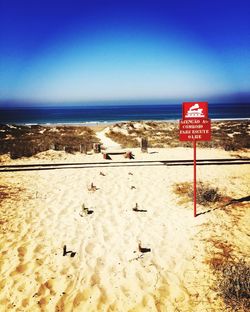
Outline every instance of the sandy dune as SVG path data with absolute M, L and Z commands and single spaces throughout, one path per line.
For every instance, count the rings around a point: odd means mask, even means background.
M 12 172 L 1 173 L 0 184 L 9 186 L 16 195 L 2 200 L 0 212 L 1 227 L 0 246 L 0 311 L 121 311 L 225 311 L 224 303 L 212 288 L 217 279 L 210 269 L 207 261 L 218 252 L 212 242 L 219 241 L 233 245 L 233 253 L 248 260 L 250 244 L 247 232 L 250 219 L 249 200 L 237 206 L 229 205 L 226 209 L 222 207 L 194 218 L 192 209 L 192 202 L 181 205 L 178 197 L 173 191 L 173 184 L 192 180 L 192 166 L 183 166 L 171 167 L 163 166 L 153 166 L 54 170 L 48 171 Z M 249 196 L 249 165 L 236 165 L 232 166 L 198 166 L 198 178 L 218 187 L 226 195 L 236 199 Z M 192 159 L 192 149 L 154 149 L 152 154 L 141 154 L 138 149 L 133 150 L 136 159 Z M 198 157 L 211 158 L 233 157 L 227 152 L 205 149 L 198 151 Z M 102 156 L 98 155 L 65 155 L 63 161 L 81 160 L 88 161 L 103 161 Z M 75 257 L 63 256 L 63 245 L 76 253 Z M 83 202 L 93 213 L 80 216 Z M 38 157 L 27 160 L 20 160 L 15 163 L 36 163 L 42 159 Z M 152 249 L 147 253 L 139 252 L 138 243 L 143 247 Z M 88 190 L 92 182 L 97 188 L 96 192 Z M 139 209 L 147 212 L 136 212 L 132 210 L 137 203 Z M 211 208 L 198 207 L 199 212 L 204 212 Z M 122 160 L 122 156 L 115 156 L 115 160 Z

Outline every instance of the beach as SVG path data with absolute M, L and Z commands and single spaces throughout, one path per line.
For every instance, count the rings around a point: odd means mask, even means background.
M 229 151 L 218 148 L 197 148 L 197 159 L 208 160 L 206 164 L 197 166 L 197 179 L 219 192 L 219 201 L 197 205 L 198 217 L 193 217 L 193 202 L 175 189 L 188 182 L 192 189 L 193 177 L 193 166 L 184 164 L 169 165 L 168 161 L 193 160 L 193 151 L 192 147 L 150 147 L 147 153 L 142 153 L 140 147 L 123 147 L 105 136 L 109 129 L 101 127 L 96 130 L 96 137 L 105 144 L 108 151 L 113 149 L 132 152 L 134 159 L 125 159 L 123 155 L 113 155 L 111 160 L 104 160 L 102 153 L 67 153 L 63 151 L 48 150 L 29 157 L 10 159 L 8 155 L 1 155 L 1 166 L 22 166 L 20 171 L 12 171 L 6 168 L 0 172 L 1 198 L 0 220 L 1 224 L 0 247 L 0 311 L 113 311 L 117 312 L 134 311 L 226 311 L 234 308 L 227 303 L 219 288 L 223 266 L 243 259 L 249 265 L 250 244 L 249 233 L 250 210 L 249 200 L 250 182 L 249 173 L 250 163 L 242 161 L 250 158 L 249 149 Z M 40 166 L 40 170 L 27 170 L 31 164 L 51 164 L 50 168 Z M 208 163 L 213 159 L 221 160 L 220 164 Z M 63 164 L 59 168 L 54 164 Z M 235 163 L 230 160 L 240 160 Z M 226 165 L 223 160 L 228 160 Z
M 0 290 L 0 312 L 250 312 L 250 50 L 250 1 L 146 1 L 88 0 L 16 1 L 0 0 Z

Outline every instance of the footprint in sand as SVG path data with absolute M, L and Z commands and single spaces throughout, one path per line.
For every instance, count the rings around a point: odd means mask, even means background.
M 85 249 L 86 252 L 88 253 L 92 253 L 93 250 L 95 246 L 93 245 L 95 244 L 91 244 L 91 243 L 87 245 Z
M 77 308 L 82 302 L 87 301 L 91 298 L 91 291 L 90 289 L 86 289 L 82 292 L 78 292 L 73 300 L 73 309 Z
M 58 302 L 57 302 L 55 311 L 65 311 L 64 306 L 66 300 L 69 296 L 73 295 L 73 294 L 75 290 L 75 283 L 72 281 L 68 283 L 68 284 L 62 293 L 61 297 Z
M 50 279 L 49 280 L 44 283 L 44 284 L 47 288 L 52 296 L 56 294 L 56 292 L 54 290 L 54 280 Z
M 17 249 L 18 253 L 18 257 L 20 258 L 24 258 L 25 254 L 26 256 L 27 250 L 26 246 L 21 246 Z
M 169 298 L 170 292 L 169 285 L 167 284 L 163 284 L 158 288 L 156 290 L 156 296 L 160 298 Z
M 36 267 L 42 266 L 44 262 L 44 260 L 42 259 L 37 258 L 36 261 Z
M 37 296 L 42 296 L 50 294 L 48 293 L 52 294 L 56 294 L 55 293 L 53 290 L 52 283 L 49 281 L 46 282 L 41 284 L 37 292 Z
M 20 264 L 15 268 L 17 269 L 10 274 L 14 274 L 13 275 L 20 273 L 24 273 L 28 268 L 28 264 L 27 263 L 25 264 Z
M 28 267 L 28 266 L 27 262 L 26 264 L 20 264 L 16 267 L 16 271 L 20 273 L 22 273 L 26 271 L 27 271 Z
M 100 278 L 97 274 L 93 274 L 91 278 L 91 282 L 90 280 L 91 286 L 98 285 L 100 284 Z
M 29 299 L 27 298 L 26 298 L 22 300 L 22 307 L 26 307 L 29 303 Z
M 37 251 L 38 253 L 41 252 L 42 248 L 43 250 L 43 245 L 38 244 L 34 250 L 35 254 Z
M 50 296 L 45 297 L 41 298 L 38 302 L 39 307 L 40 305 L 41 311 L 44 311 L 50 300 Z
M 17 288 L 19 292 L 23 292 L 25 289 L 25 283 L 22 283 L 22 284 L 17 287 L 19 288 Z

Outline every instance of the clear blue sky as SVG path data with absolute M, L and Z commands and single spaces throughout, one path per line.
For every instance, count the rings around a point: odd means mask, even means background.
M 189 1 L 185 0 L 153 0 L 149 1 L 111 0 L 73 0 L 69 1 L 45 0 L 40 1 L 30 0 L 0 0 L 0 100 L 26 100 L 42 102 L 50 101 L 59 102 L 68 101 L 119 100 L 178 101 L 194 99 L 210 99 L 225 101 L 250 100 L 250 0 Z

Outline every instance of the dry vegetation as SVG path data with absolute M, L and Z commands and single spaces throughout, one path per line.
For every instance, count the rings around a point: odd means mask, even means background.
M 234 254 L 234 250 L 232 245 L 227 242 L 223 242 L 212 238 L 208 240 L 210 244 L 212 244 L 216 251 L 213 256 L 209 258 L 206 262 L 208 264 L 215 275 L 216 279 L 214 286 L 214 290 L 220 295 L 229 311 L 243 311 L 245 312 L 250 311 L 250 265 L 243 259 L 238 259 Z
M 242 255 L 237 257 L 236 246 L 226 241 L 221 241 L 221 238 L 213 237 L 205 238 L 206 245 L 210 246 L 208 256 L 204 263 L 208 264 L 214 275 L 215 279 L 213 285 L 214 290 L 223 300 L 226 306 L 226 311 L 235 312 L 237 311 L 242 312 L 250 311 L 250 263 L 243 259 Z M 210 206 L 215 207 L 213 210 L 223 207 L 225 212 L 229 214 L 232 219 L 231 226 L 237 225 L 241 214 L 242 203 L 224 195 L 216 187 L 212 187 L 206 183 L 199 182 L 197 186 L 197 202 L 204 207 Z M 189 182 L 184 182 L 182 183 L 178 183 L 173 186 L 175 192 L 181 200 L 181 204 L 193 201 L 193 184 Z M 233 211 L 229 206 L 234 207 Z
M 119 132 L 111 131 L 106 135 L 110 138 L 121 145 L 124 148 L 130 148 L 139 147 L 139 141 L 137 139 Z
M 246 263 L 242 258 L 240 261 L 229 262 L 223 265 L 219 273 L 218 284 L 217 289 L 224 300 L 225 304 L 229 307 L 234 311 L 250 311 L 250 265 Z
M 9 188 L 7 186 L 1 185 L 0 186 L 0 202 L 6 198 L 9 197 Z
M 11 158 L 15 159 L 24 156 L 29 157 L 36 154 L 50 149 L 59 150 L 65 150 L 67 152 L 72 153 L 80 150 L 80 144 L 81 146 L 81 151 L 89 151 L 92 147 L 92 142 L 98 142 L 98 140 L 95 136 L 93 130 L 89 129 L 88 127 L 72 126 L 45 127 L 37 125 L 30 126 L 12 125 L 14 126 L 6 125 L 0 125 L 0 154 L 10 153 Z
M 197 191 L 196 195 L 197 203 L 201 205 L 206 206 L 220 202 L 230 201 L 232 199 L 231 198 L 224 196 L 220 193 L 218 188 L 210 186 L 209 184 L 201 182 L 198 182 L 197 185 L 196 191 Z M 179 203 L 182 204 L 193 201 L 193 183 L 189 182 L 185 182 L 181 183 L 176 183 L 173 187 L 174 192 L 179 196 Z
M 17 200 L 18 199 L 20 194 L 23 190 L 22 188 L 14 186 L 0 185 L 0 205 L 5 200 L 10 198 L 13 199 Z M 0 220 L 0 225 L 1 223 L 1 218 Z
M 179 142 L 179 126 L 178 122 L 134 122 L 122 123 L 118 123 L 113 126 L 109 134 L 109 137 L 124 147 L 139 147 L 139 142 L 138 138 L 147 137 L 150 147 L 176 147 L 181 146 L 186 147 L 191 146 L 192 143 L 188 142 Z M 197 146 L 201 147 L 222 148 L 229 151 L 229 150 L 233 151 L 243 149 L 250 148 L 250 121 L 246 120 L 239 121 L 218 121 L 212 122 L 212 140 L 209 142 L 199 142 Z

